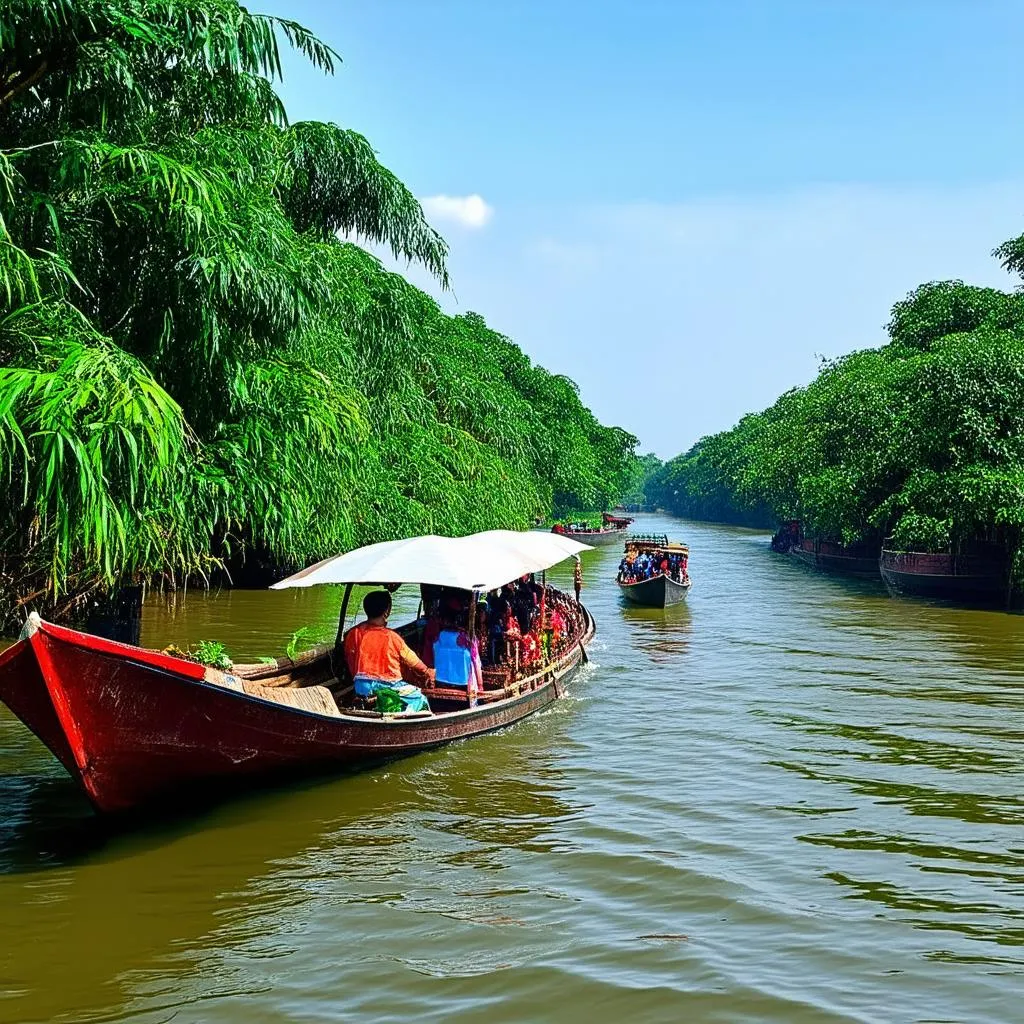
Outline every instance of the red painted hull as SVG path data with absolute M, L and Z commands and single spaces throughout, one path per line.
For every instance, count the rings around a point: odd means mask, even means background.
M 61 761 L 100 812 L 129 810 L 183 787 L 279 775 L 297 769 L 320 770 L 382 761 L 507 726 L 546 706 L 560 695 L 560 685 L 578 666 L 584 654 L 578 646 L 517 695 L 458 712 L 413 718 L 321 714 L 282 704 L 207 681 L 207 669 L 195 663 L 45 623 L 0 655 L 0 697 Z M 594 633 L 591 621 L 585 640 Z
M 885 549 L 881 552 L 880 569 L 883 580 L 892 595 L 909 596 L 949 602 L 969 607 L 993 608 L 1006 607 L 1009 602 L 1009 566 L 1005 560 L 998 557 L 956 556 L 949 553 L 933 553 L 891 550 Z
M 790 554 L 806 564 L 824 572 L 875 579 L 879 577 L 878 556 L 877 550 L 871 552 L 866 544 L 848 547 L 835 543 L 806 538 L 800 545 L 790 548 Z

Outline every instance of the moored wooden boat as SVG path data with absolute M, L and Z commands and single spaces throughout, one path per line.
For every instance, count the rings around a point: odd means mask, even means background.
M 633 603 L 648 607 L 667 607 L 681 603 L 686 599 L 692 584 L 688 577 L 684 582 L 677 581 L 666 575 L 660 573 L 651 578 L 629 582 L 621 580 L 617 580 L 622 596 Z
M 435 711 L 390 714 L 356 708 L 348 675 L 334 644 L 270 665 L 238 666 L 226 673 L 164 652 L 152 651 L 43 622 L 33 614 L 20 640 L 0 655 L 0 699 L 54 753 L 100 812 L 126 811 L 177 790 L 279 776 L 292 771 L 320 771 L 383 761 L 508 726 L 557 700 L 566 682 L 586 658 L 584 648 L 594 634 L 594 619 L 580 606 L 578 625 L 549 660 L 519 672 L 505 672 L 479 695 L 478 706 L 470 706 L 465 692 L 424 688 Z
M 879 574 L 878 560 L 880 544 L 863 541 L 848 545 L 804 536 L 802 524 L 799 520 L 788 520 L 782 524 L 771 540 L 771 550 L 781 554 L 789 554 L 806 565 L 823 572 L 877 579 Z
M 865 544 L 846 545 L 804 537 L 799 543 L 790 547 L 789 553 L 798 560 L 820 571 L 873 579 L 877 579 L 879 575 L 878 549 Z
M 995 608 L 1007 606 L 1009 594 L 1007 564 L 1005 558 L 994 552 L 956 555 L 949 553 L 932 553 L 883 549 L 879 561 L 881 575 L 889 591 L 895 595 L 917 597 L 954 603 L 966 606 Z

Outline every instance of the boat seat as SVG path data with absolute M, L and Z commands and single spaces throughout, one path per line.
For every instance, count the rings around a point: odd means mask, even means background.
M 242 678 L 232 673 L 227 673 L 211 667 L 206 667 L 204 677 L 204 681 L 240 693 L 244 692 Z
M 341 713 L 333 696 L 326 687 L 318 685 L 295 688 L 268 687 L 252 681 L 242 680 L 243 692 L 249 695 L 316 714 L 340 717 Z
M 234 691 L 317 714 L 340 717 L 340 711 L 333 695 L 326 686 L 314 685 L 297 688 L 293 687 L 267 686 L 255 681 L 241 678 L 234 674 L 207 667 L 204 676 L 204 681 Z

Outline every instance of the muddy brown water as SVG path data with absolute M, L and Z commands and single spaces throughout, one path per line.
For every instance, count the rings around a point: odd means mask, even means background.
M 646 515 L 637 525 L 689 541 L 694 587 L 687 605 L 663 612 L 623 607 L 613 582 L 617 550 L 585 555 L 585 597 L 600 625 L 590 665 L 554 708 L 505 731 L 354 775 L 259 792 L 120 835 L 103 828 L 53 759 L 6 711 L 0 711 L 0 1022 L 130 1022 L 523 1021 L 781 1022 L 1024 1021 L 1024 619 L 890 600 L 879 587 L 824 578 L 769 552 L 765 535 Z M 331 590 L 190 594 L 170 610 L 154 599 L 147 605 L 143 642 L 151 646 L 218 638 L 238 659 L 281 653 L 291 631 L 308 624 L 320 639 L 334 635 L 338 596 Z

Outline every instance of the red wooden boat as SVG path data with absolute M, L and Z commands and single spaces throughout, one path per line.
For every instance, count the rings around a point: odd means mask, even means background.
M 633 518 L 612 516 L 608 513 L 602 513 L 602 525 L 600 529 L 588 528 L 575 530 L 560 523 L 552 527 L 552 533 L 592 546 L 605 546 L 614 543 L 625 535 L 627 529 L 633 522 Z
M 321 770 L 382 761 L 508 726 L 558 699 L 566 681 L 586 658 L 584 647 L 595 632 L 592 616 L 579 605 L 578 624 L 548 661 L 522 672 L 485 673 L 485 688 L 476 707 L 469 707 L 464 692 L 424 689 L 435 711 L 389 714 L 355 708 L 347 672 L 333 645 L 269 665 L 238 666 L 226 673 L 180 657 L 116 642 L 30 618 L 20 641 L 0 654 L 0 699 L 58 758 L 100 812 L 126 811 L 182 788 L 277 776 L 291 770 Z
M 771 548 L 778 553 L 789 553 L 803 563 L 822 572 L 875 579 L 879 576 L 879 544 L 863 541 L 850 545 L 804 536 L 800 520 L 791 520 L 784 523 L 772 538 Z
M 985 547 L 977 545 L 961 554 L 935 553 L 882 549 L 879 565 L 882 577 L 890 593 L 899 596 L 910 596 L 948 602 L 970 607 L 992 608 L 1007 607 L 1010 599 L 1008 561 L 1003 551 L 995 546 Z
M 800 561 L 823 572 L 873 579 L 879 578 L 879 546 L 866 543 L 847 545 L 805 537 L 800 543 L 790 548 L 790 553 Z

